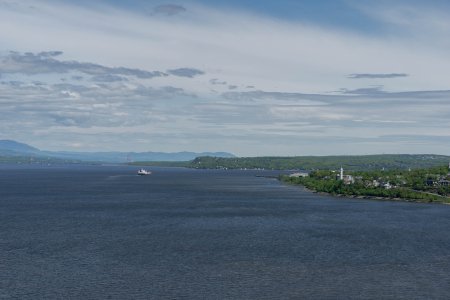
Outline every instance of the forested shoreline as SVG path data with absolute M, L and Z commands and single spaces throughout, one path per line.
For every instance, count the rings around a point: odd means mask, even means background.
M 322 192 L 334 195 L 339 195 L 359 197 L 376 197 L 394 199 L 410 200 L 420 202 L 429 202 L 450 203 L 450 187 L 448 186 L 449 170 L 447 166 L 422 169 L 400 170 L 394 170 L 354 171 L 346 173 L 342 180 L 338 170 L 318 170 L 310 172 L 307 176 L 294 176 L 284 175 L 280 176 L 280 180 L 287 183 L 301 185 L 315 192 Z
M 131 163 L 134 165 L 182 167 L 201 169 L 255 169 L 278 170 L 333 170 L 343 167 L 347 170 L 361 171 L 364 170 L 396 170 L 400 169 L 404 170 L 437 167 L 447 164 L 450 160 L 450 156 L 427 154 L 382 154 L 380 155 L 331 156 L 305 156 L 283 157 L 239 157 L 227 158 L 207 156 L 198 157 L 193 160 L 184 162 L 142 161 L 138 161 Z

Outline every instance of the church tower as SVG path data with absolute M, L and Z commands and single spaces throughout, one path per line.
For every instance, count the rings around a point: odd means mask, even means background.
M 344 173 L 343 168 L 341 165 L 340 172 L 340 179 L 343 180 L 344 178 Z M 450 167 L 450 162 L 449 165 Z

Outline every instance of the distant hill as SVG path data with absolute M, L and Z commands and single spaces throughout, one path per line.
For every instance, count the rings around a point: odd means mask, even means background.
M 39 152 L 39 149 L 38 149 L 26 144 L 17 142 L 12 140 L 0 140 L 0 154 L 8 153 L 11 154 L 17 153 L 18 154 Z
M 54 151 L 44 151 L 23 143 L 11 140 L 0 140 L 0 163 L 78 163 L 82 162 L 105 163 L 129 163 L 137 165 L 170 166 L 179 166 L 204 169 L 265 169 L 288 170 L 312 170 L 316 169 L 335 170 L 342 166 L 348 170 L 406 169 L 425 168 L 446 165 L 450 162 L 450 156 L 429 154 L 394 154 L 372 155 L 338 156 L 308 156 L 286 157 L 235 157 L 232 153 L 222 152 L 205 152 L 201 153 L 191 152 L 177 152 L 173 153 L 157 152 L 76 152 Z
M 312 170 L 316 169 L 329 170 L 336 170 L 342 167 L 348 170 L 357 170 L 404 169 L 426 168 L 447 165 L 450 161 L 450 156 L 427 154 L 419 154 L 415 155 L 405 154 L 385 154 L 383 155 L 366 155 L 344 156 L 309 156 L 287 157 L 252 157 L 230 158 L 206 157 L 199 157 L 191 161 L 186 163 L 186 167 L 205 169 L 256 169 L 297 170 Z
M 48 151 L 40 150 L 29 145 L 11 140 L 0 140 L 0 155 L 2 158 L 0 161 L 14 161 L 14 157 L 21 160 L 22 161 L 27 158 L 32 157 L 36 160 L 44 160 L 53 159 L 74 161 L 117 163 L 123 163 L 135 161 L 188 161 L 200 156 L 229 157 L 227 158 L 234 157 L 233 154 L 225 152 L 205 152 L 201 153 L 191 152 L 176 152 L 172 153 L 158 152 L 78 152 L 56 151 Z

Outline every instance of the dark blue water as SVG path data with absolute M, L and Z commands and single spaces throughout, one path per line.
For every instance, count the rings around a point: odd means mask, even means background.
M 205 171 L 178 169 L 155 169 L 152 176 L 137 177 L 134 168 L 120 167 L 85 167 L 34 169 L 1 167 L 0 172 L 0 299 L 288 299 L 450 299 L 450 206 L 347 199 L 316 195 L 291 186 L 286 186 L 273 179 L 253 176 L 271 173 L 260 171 Z

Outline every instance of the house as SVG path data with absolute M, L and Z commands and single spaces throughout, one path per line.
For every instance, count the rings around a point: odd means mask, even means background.
M 427 179 L 426 181 L 426 185 L 429 186 L 433 186 L 437 183 L 432 179 Z
M 346 184 L 353 184 L 355 181 L 354 177 L 351 175 L 343 175 L 343 179 L 342 179 L 345 185 Z
M 391 189 L 393 186 L 388 182 L 386 183 L 385 183 L 382 185 L 384 189 Z
M 291 177 L 303 177 L 301 178 L 305 177 L 308 177 L 309 175 L 308 173 L 302 172 L 296 172 L 298 173 L 293 173 L 288 176 Z
M 446 186 L 446 187 L 450 186 L 450 181 L 448 180 L 447 180 L 442 179 L 438 181 L 438 184 L 441 186 Z

